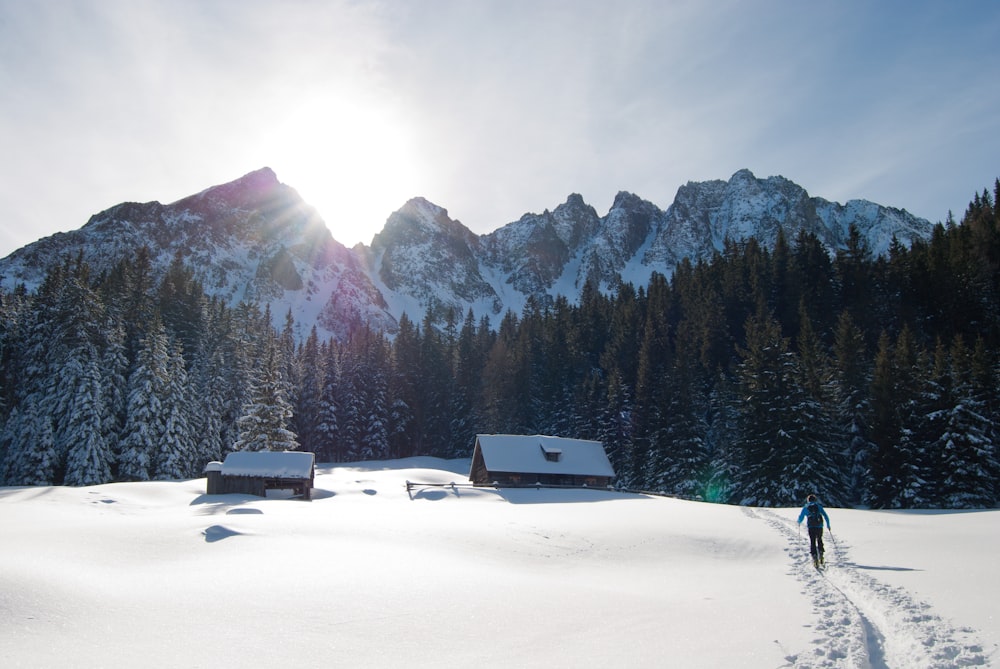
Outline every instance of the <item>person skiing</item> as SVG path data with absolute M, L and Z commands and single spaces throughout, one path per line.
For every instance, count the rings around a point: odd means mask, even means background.
M 827 529 L 830 530 L 830 520 L 828 514 L 818 500 L 815 494 L 809 494 L 798 518 L 798 522 L 800 526 L 804 519 L 808 519 L 807 524 L 810 542 L 810 552 L 814 565 L 818 567 L 824 563 L 823 523 L 825 519 Z

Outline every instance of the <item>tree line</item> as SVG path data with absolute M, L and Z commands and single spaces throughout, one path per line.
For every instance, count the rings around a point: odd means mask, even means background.
M 470 312 L 414 322 L 404 315 L 392 340 L 357 323 L 343 340 L 320 340 L 315 329 L 303 340 L 295 335 L 291 313 L 277 329 L 268 309 L 244 302 L 232 308 L 207 294 L 178 256 L 160 281 L 154 279 L 148 249 L 98 277 L 78 256 L 51 268 L 39 289 L 0 292 L 0 482 L 9 485 L 79 484 L 199 477 L 206 463 L 234 450 L 301 449 L 315 452 L 319 461 L 342 462 L 415 456 L 468 457 L 477 433 L 542 433 L 602 440 L 622 486 L 712 501 L 764 505 L 792 505 L 815 491 L 829 504 L 898 508 L 971 508 L 996 506 L 1000 466 L 996 445 L 1000 414 L 1000 211 L 1000 179 L 993 190 L 976 195 L 958 224 L 950 214 L 925 243 L 892 244 L 886 256 L 873 256 L 854 227 L 844 248 L 832 254 L 814 236 L 798 230 L 766 249 L 757 240 L 729 241 L 710 260 L 682 262 L 670 277 L 655 273 L 647 286 L 620 285 L 610 294 L 586 284 L 579 300 L 530 300 L 520 315 L 509 311 L 495 324 Z

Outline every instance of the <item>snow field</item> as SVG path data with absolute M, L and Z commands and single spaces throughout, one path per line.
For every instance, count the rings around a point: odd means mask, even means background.
M 798 509 L 748 509 L 594 490 L 499 490 L 464 488 L 469 461 L 414 460 L 319 467 L 314 501 L 234 495 L 206 496 L 204 479 L 73 488 L 0 488 L 0 524 L 6 534 L 0 557 L 0 657 L 5 667 L 263 666 L 420 667 L 496 662 L 512 667 L 628 666 L 741 667 L 926 667 L 993 666 L 1000 634 L 992 623 L 997 579 L 985 565 L 998 546 L 995 511 L 959 514 L 895 513 L 830 509 L 836 543 L 828 541 L 826 574 L 818 574 L 808 561 L 808 543 L 793 524 Z M 461 485 L 406 489 L 405 481 Z

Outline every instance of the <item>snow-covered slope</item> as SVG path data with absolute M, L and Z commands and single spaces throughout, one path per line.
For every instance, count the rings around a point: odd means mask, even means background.
M 205 480 L 111 484 L 87 488 L 0 488 L 0 655 L 4 667 L 374 667 L 657 667 L 770 669 L 776 667 L 920 669 L 997 666 L 1000 629 L 996 624 L 998 511 L 921 513 L 830 509 L 834 537 L 827 536 L 829 568 L 821 575 L 808 562 L 808 542 L 795 525 L 798 509 L 750 509 L 596 490 L 496 490 L 464 487 L 470 462 L 417 459 L 318 467 L 313 501 L 205 494 Z M 445 486 L 417 486 L 407 493 L 406 480 Z
M 403 312 L 418 322 L 429 309 L 438 320 L 450 309 L 461 318 L 469 308 L 479 317 L 497 317 L 509 309 L 518 313 L 530 296 L 544 303 L 561 293 L 574 302 L 588 281 L 608 291 L 624 281 L 644 286 L 653 271 L 669 275 L 683 258 L 701 259 L 722 248 L 724 241 L 753 237 L 771 246 L 782 229 L 790 241 L 801 228 L 816 235 L 832 251 L 844 247 L 849 226 L 855 224 L 875 254 L 885 253 L 894 237 L 906 245 L 930 235 L 931 224 L 904 211 L 856 199 L 844 205 L 809 196 L 805 190 L 783 177 L 758 178 L 744 169 L 727 180 L 685 184 L 665 211 L 629 192 L 621 192 L 603 218 L 576 193 L 552 211 L 527 215 L 487 235 L 477 236 L 439 206 L 417 197 L 392 214 L 371 245 L 348 249 L 333 239 L 317 213 L 267 168 L 173 203 L 123 203 L 94 216 L 82 229 L 41 239 L 0 260 L 0 274 L 7 288 L 24 281 L 30 288 L 39 284 L 48 266 L 79 253 L 100 273 L 145 247 L 151 249 L 154 271 L 162 273 L 176 256 L 191 266 L 209 293 L 235 304 L 242 300 L 268 304 L 278 325 L 290 309 L 303 337 L 315 324 L 323 335 L 340 336 L 359 322 L 393 334 Z

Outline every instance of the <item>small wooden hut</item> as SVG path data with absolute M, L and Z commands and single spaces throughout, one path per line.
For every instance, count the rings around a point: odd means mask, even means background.
M 481 435 L 476 437 L 469 479 L 476 485 L 539 485 L 605 487 L 612 483 L 615 474 L 601 442 L 542 435 Z
M 311 500 L 315 471 L 315 455 L 310 452 L 284 451 L 241 451 L 228 454 L 223 462 L 209 462 L 205 469 L 208 494 L 227 494 L 240 493 L 266 497 L 266 490 L 290 490 L 307 500 Z

